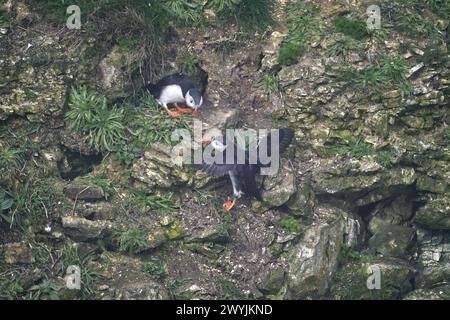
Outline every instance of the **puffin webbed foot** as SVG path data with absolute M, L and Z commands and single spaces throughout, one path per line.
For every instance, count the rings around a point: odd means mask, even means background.
M 173 111 L 168 109 L 166 109 L 167 112 L 170 116 L 175 117 L 179 117 L 180 115 L 181 114 L 177 111 Z
M 176 105 L 177 110 L 182 113 L 193 113 L 193 110 L 189 108 L 179 107 L 181 106 Z
M 228 211 L 230 211 L 234 206 L 236 202 L 236 199 L 234 198 L 228 198 L 228 199 L 223 205 L 224 209 Z

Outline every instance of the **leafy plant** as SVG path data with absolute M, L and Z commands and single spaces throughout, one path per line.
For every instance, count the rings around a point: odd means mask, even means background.
M 144 95 L 137 100 L 137 101 L 125 108 L 126 110 L 125 120 L 129 125 L 129 130 L 133 137 L 132 144 L 139 148 L 145 148 L 156 142 L 161 142 L 172 146 L 180 141 L 172 141 L 171 138 L 172 133 L 177 129 L 190 129 L 191 127 L 192 117 L 182 115 L 178 118 L 171 118 L 156 101 L 154 98 L 148 95 Z
M 13 169 L 17 169 L 21 167 L 24 161 L 23 158 L 24 158 L 25 152 L 22 148 L 18 148 L 6 147 L 6 148 L 0 151 L 0 172 L 7 170 L 9 171 Z
M 360 47 L 355 41 L 350 38 L 345 38 L 339 39 L 334 42 L 334 43 L 330 45 L 326 52 L 327 56 L 337 57 L 341 57 L 345 62 L 347 55 L 351 52 L 357 51 L 361 48 Z
M 71 90 L 69 104 L 70 110 L 66 113 L 65 118 L 71 128 L 76 130 L 85 136 L 89 145 L 99 151 L 111 151 L 115 145 L 125 138 L 123 121 L 124 117 L 124 110 L 115 106 L 109 110 L 107 106 L 106 97 L 100 95 L 82 86 Z
M 261 78 L 256 84 L 254 88 L 258 89 L 262 89 L 266 91 L 267 95 L 267 96 L 270 100 L 274 94 L 279 94 L 280 90 L 279 82 L 276 75 L 272 73 L 264 73 Z
M 350 156 L 359 159 L 363 158 L 364 156 L 373 155 L 376 161 L 381 165 L 385 167 L 390 167 L 394 158 L 393 154 L 389 151 L 385 150 L 377 150 L 370 144 L 365 142 L 362 137 L 349 137 L 345 139 L 345 140 L 338 144 L 328 148 L 334 153 Z
M 286 38 L 281 45 L 278 60 L 280 64 L 289 65 L 295 63 L 301 55 L 305 53 L 309 44 L 311 37 L 321 32 L 319 26 L 321 19 L 317 14 L 319 10 L 318 6 L 307 4 L 303 2 L 289 2 L 286 7 L 286 21 L 289 31 Z
M 234 23 L 239 27 L 241 31 L 248 32 L 259 31 L 263 31 L 274 22 L 272 15 L 273 9 L 275 5 L 275 0 L 209 0 L 205 6 L 214 10 L 221 21 L 225 23 Z
M 35 285 L 30 288 L 30 298 L 36 300 L 41 298 L 42 295 L 47 296 L 52 300 L 58 300 L 60 299 L 59 294 L 59 292 L 64 286 L 57 282 L 53 280 L 44 280 L 43 282 L 38 285 Z
M 185 280 L 181 278 L 176 278 L 174 279 L 170 279 L 166 281 L 165 286 L 170 300 L 176 300 L 178 297 L 178 290 L 181 285 L 183 285 L 183 284 Z
M 198 55 L 194 54 L 190 54 L 183 59 L 181 64 L 184 71 L 189 74 L 193 74 L 198 66 L 201 65 L 201 59 Z
M 302 225 L 297 219 L 291 218 L 285 218 L 283 219 L 282 219 L 277 223 L 280 227 L 281 228 L 287 232 L 292 233 L 298 232 L 301 230 L 302 226 Z
M 119 250 L 132 255 L 137 253 L 147 248 L 148 248 L 148 243 L 146 237 L 146 232 L 140 229 L 130 229 L 124 232 L 116 232 L 114 236 L 118 239 L 119 245 Z
M 0 272 L 0 299 L 17 299 L 24 290 L 21 283 L 20 274 L 14 271 L 9 271 L 5 272 Z
M 409 62 L 402 57 L 396 56 L 380 55 L 375 61 L 364 69 L 360 70 L 357 70 L 352 67 L 344 71 L 338 77 L 338 81 L 346 82 L 348 86 L 353 86 L 361 90 L 368 90 L 379 93 L 383 90 L 395 88 L 399 89 L 403 95 L 409 95 L 412 89 L 410 83 L 406 78 L 406 72 L 410 66 Z
M 366 23 L 363 19 L 359 17 L 354 15 L 346 16 L 341 15 L 334 18 L 332 22 L 337 32 L 339 32 L 357 40 L 362 40 L 368 38 L 370 34 L 367 29 Z
M 95 185 L 101 188 L 103 194 L 104 194 L 106 201 L 111 196 L 114 190 L 113 185 L 110 179 L 108 179 L 104 173 L 95 176 L 93 175 L 88 175 L 80 177 L 79 180 L 94 184 Z
M 8 199 L 4 190 L 0 188 L 0 217 L 4 219 L 6 222 L 11 223 L 10 219 L 11 218 L 2 213 L 11 208 L 13 204 L 13 200 L 9 198 Z
M 145 190 L 136 190 L 132 197 L 132 203 L 137 204 L 139 208 L 142 212 L 146 212 L 150 210 L 154 210 L 158 214 L 171 213 L 179 207 L 173 202 L 172 198 L 172 194 L 167 194 L 161 195 L 153 194 L 149 195 Z
M 416 0 L 395 0 L 393 1 L 383 1 L 380 6 L 382 12 L 384 12 L 383 16 L 386 20 L 386 24 L 392 28 L 412 38 L 417 39 L 427 38 L 430 39 L 445 39 L 445 34 L 437 29 L 434 24 L 433 20 L 423 13 L 428 10 L 441 17 L 448 20 L 450 13 L 450 5 L 448 1 L 442 0 L 430 0 L 426 1 Z
M 242 294 L 241 292 L 235 283 L 229 279 L 223 276 L 219 276 L 219 277 L 216 282 L 219 287 L 221 290 L 223 297 L 221 298 L 226 299 L 237 299 L 242 298 Z
M 148 262 L 143 265 L 143 272 L 152 279 L 156 281 L 160 281 L 164 280 L 165 277 L 166 279 L 167 274 L 163 266 L 154 262 Z

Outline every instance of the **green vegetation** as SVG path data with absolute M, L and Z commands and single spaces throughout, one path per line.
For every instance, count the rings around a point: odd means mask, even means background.
M 450 128 L 445 128 L 443 131 L 443 139 L 444 143 L 446 143 L 450 148 Z
M 0 151 L 0 172 L 6 171 L 10 171 L 14 169 L 19 169 L 23 164 L 24 160 L 25 150 L 24 149 L 20 147 L 16 148 L 10 147 L 9 146 Z
M 410 63 L 402 57 L 398 56 L 380 55 L 378 58 L 364 69 L 360 70 L 350 67 L 338 76 L 338 81 L 345 82 L 347 86 L 354 87 L 358 90 L 380 93 L 385 90 L 390 89 L 399 89 L 403 95 L 410 95 L 412 88 L 410 83 L 406 78 L 406 72 L 410 67 Z
M 176 278 L 174 279 L 168 279 L 165 284 L 166 289 L 170 300 L 174 300 L 178 299 L 178 290 L 181 285 L 183 285 L 183 284 L 185 280 L 181 278 Z
M 449 1 L 443 0 L 428 0 L 424 1 L 420 0 L 396 0 L 392 1 L 384 1 L 380 7 L 386 22 L 390 27 L 414 39 L 421 39 L 425 38 L 432 39 L 444 39 L 446 34 L 435 27 L 433 20 L 428 17 L 425 13 L 428 11 L 432 12 L 436 15 L 448 20 L 450 16 L 450 5 Z
M 95 176 L 93 175 L 89 175 L 83 176 L 79 178 L 79 181 L 85 182 L 96 185 L 98 187 L 102 190 L 103 195 L 105 196 L 105 200 L 108 200 L 114 191 L 113 185 L 111 181 L 111 180 L 108 179 L 104 173 Z
M 296 219 L 289 217 L 287 218 L 282 219 L 276 223 L 280 226 L 280 228 L 289 233 L 294 233 L 299 232 L 302 228 L 302 224 Z
M 94 288 L 102 276 L 97 272 L 92 269 L 91 264 L 93 260 L 93 255 L 89 254 L 84 256 L 80 256 L 77 247 L 73 245 L 67 244 L 62 249 L 62 261 L 63 263 L 61 272 L 65 275 L 69 266 L 77 266 L 80 268 L 81 276 L 81 283 L 80 290 L 81 298 L 86 299 L 93 296 L 94 292 Z
M 363 19 L 358 16 L 349 14 L 351 15 L 342 15 L 335 17 L 332 21 L 336 31 L 344 34 L 352 38 L 360 41 L 365 39 L 369 37 L 369 33 L 367 29 L 366 23 Z
M 143 272 L 152 279 L 159 282 L 163 280 L 167 277 L 167 274 L 163 266 L 157 263 L 153 262 L 146 262 L 143 266 Z
M 11 208 L 13 204 L 13 200 L 12 199 L 7 197 L 5 192 L 4 190 L 0 188 L 0 222 L 2 217 L 6 222 L 12 223 L 11 222 L 8 216 L 2 213 L 5 211 Z
M 303 3 L 304 2 L 296 2 L 292 3 L 288 3 L 286 7 L 286 15 L 287 13 L 286 21 L 289 31 L 287 36 L 280 48 L 278 60 L 280 64 L 288 65 L 296 63 L 299 57 L 301 57 L 306 51 L 309 45 L 309 42 L 312 36 L 320 33 L 320 29 L 319 25 L 321 18 L 316 14 L 320 11 L 320 7 Z
M 89 145 L 98 151 L 110 151 L 120 140 L 124 139 L 124 127 L 123 123 L 124 115 L 124 110 L 115 106 L 109 110 L 107 106 L 106 97 L 100 95 L 82 86 L 77 88 L 71 88 L 69 105 L 70 109 L 65 115 L 65 119 L 68 123 L 69 127 L 81 133 L 86 139 Z
M 154 194 L 150 194 L 144 189 L 136 189 L 133 194 L 130 201 L 130 204 L 136 204 L 141 212 L 147 212 L 151 210 L 155 211 L 158 215 L 164 214 L 168 214 L 172 213 L 179 208 L 172 199 L 173 195 L 169 193 L 160 195 Z
M 178 118 L 170 117 L 162 107 L 158 105 L 155 99 L 147 94 L 144 95 L 131 100 L 123 107 L 126 109 L 125 120 L 133 138 L 131 143 L 138 148 L 145 148 L 156 142 L 161 142 L 172 146 L 180 141 L 172 141 L 171 136 L 172 132 L 177 129 L 190 129 L 192 121 L 192 116 L 188 115 L 186 116 L 182 115 Z
M 200 66 L 202 62 L 200 58 L 197 54 L 191 54 L 185 57 L 184 57 L 181 64 L 183 71 L 189 74 L 193 74 L 196 70 L 198 66 Z
M 58 300 L 60 299 L 59 294 L 59 292 L 64 286 L 60 283 L 53 280 L 44 280 L 43 282 L 37 285 L 32 286 L 29 290 L 30 290 L 29 298 L 32 299 L 37 300 L 41 298 L 43 296 L 45 296 L 52 300 Z
M 263 31 L 273 23 L 272 11 L 275 5 L 275 0 L 208 0 L 206 7 L 214 10 L 222 22 L 235 24 L 243 31 L 249 32 L 254 31 Z
M 222 297 L 227 300 L 230 299 L 242 299 L 242 294 L 240 290 L 234 282 L 227 278 L 223 276 L 219 276 L 219 277 L 216 281 L 217 286 L 219 287 L 222 293 Z
M 130 229 L 123 232 L 115 232 L 113 236 L 118 240 L 119 244 L 119 251 L 132 255 L 137 253 L 147 248 L 148 244 L 146 237 L 146 231 L 139 229 Z
M 264 73 L 260 79 L 253 88 L 258 89 L 263 89 L 267 94 L 268 99 L 271 99 L 274 94 L 279 94 L 280 92 L 280 87 L 279 82 L 277 78 L 277 75 L 272 73 Z
M 19 273 L 15 271 L 2 271 L 0 274 L 0 299 L 18 299 L 24 290 L 22 286 Z
M 2 9 L 2 5 L 0 2 L 0 27 L 4 27 L 7 26 L 9 19 L 9 17 L 6 11 Z
M 353 262 L 357 262 L 356 261 L 365 263 L 373 261 L 375 257 L 360 252 L 352 248 L 347 246 L 343 246 L 340 251 L 337 257 L 337 260 L 339 264 L 343 265 L 353 261 Z
M 394 156 L 390 151 L 384 150 L 377 150 L 370 144 L 365 142 L 363 137 L 353 137 L 353 136 L 342 140 L 337 144 L 333 146 L 328 147 L 330 153 L 344 155 L 352 157 L 359 159 L 363 158 L 364 156 L 373 155 L 376 161 L 381 165 L 385 167 L 391 167 Z
M 336 40 L 331 46 L 330 44 L 330 46 L 326 52 L 327 56 L 334 57 L 341 57 L 345 62 L 347 55 L 351 52 L 353 52 L 361 50 L 361 47 L 358 42 L 354 41 L 353 39 L 349 38 L 344 38 Z

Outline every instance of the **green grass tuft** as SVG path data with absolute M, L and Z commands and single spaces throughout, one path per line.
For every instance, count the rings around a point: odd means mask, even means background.
M 359 17 L 351 16 L 347 17 L 342 15 L 334 18 L 332 22 L 337 32 L 342 33 L 356 40 L 360 41 L 365 39 L 369 37 L 370 35 L 367 29 L 366 21 Z
M 268 99 L 271 99 L 274 94 L 279 94 L 280 92 L 280 87 L 278 79 L 276 74 L 270 73 L 264 73 L 260 79 L 255 85 L 254 88 L 257 89 L 261 89 L 265 91 L 267 95 Z
M 130 229 L 124 232 L 116 232 L 114 235 L 117 239 L 119 243 L 119 251 L 132 255 L 136 254 L 144 249 L 148 248 L 148 243 L 146 237 L 146 231 L 139 229 Z
M 383 91 L 389 89 L 399 89 L 404 97 L 411 94 L 412 88 L 410 83 L 406 78 L 406 72 L 410 67 L 410 63 L 402 57 L 396 56 L 381 55 L 373 62 L 364 69 L 360 70 L 351 67 L 338 76 L 338 81 L 346 82 L 347 86 L 354 87 L 359 90 L 372 92 L 380 94 Z
M 288 217 L 290 218 L 285 218 L 280 220 L 277 224 L 279 225 L 279 227 L 285 231 L 290 233 L 294 233 L 299 232 L 302 228 L 302 224 L 296 219 L 292 218 Z
M 160 282 L 166 278 L 167 274 L 163 266 L 154 262 L 146 262 L 143 266 L 143 272 L 152 279 L 156 281 Z
M 102 96 L 95 92 L 89 90 L 82 86 L 77 88 L 71 88 L 69 104 L 70 110 L 65 114 L 65 119 L 68 123 L 69 127 L 81 133 L 86 139 L 87 143 L 97 151 L 112 151 L 115 146 L 125 139 L 124 132 L 125 127 L 123 123 L 124 117 L 124 110 L 115 106 L 108 110 L 106 97 Z
M 289 31 L 287 36 L 280 48 L 278 62 L 284 65 L 290 65 L 296 63 L 301 56 L 305 53 L 309 45 L 309 41 L 313 35 L 320 34 L 321 31 L 319 25 L 321 18 L 317 14 L 320 9 L 318 6 L 308 5 L 302 2 L 296 2 L 294 3 L 289 3 L 286 7 L 286 12 L 287 16 L 286 21 Z
M 182 66 L 183 71 L 189 74 L 193 74 L 200 65 L 201 65 L 202 61 L 200 57 L 198 55 L 194 54 L 187 55 L 189 56 L 184 57 L 181 63 L 181 68 Z

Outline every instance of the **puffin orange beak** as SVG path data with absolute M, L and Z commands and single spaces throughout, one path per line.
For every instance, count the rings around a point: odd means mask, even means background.
M 203 139 L 202 144 L 204 148 L 209 145 L 212 141 L 210 140 L 204 140 Z
M 199 110 L 200 106 L 195 106 L 193 113 L 192 111 L 193 116 L 197 116 L 199 114 L 200 110 L 200 108 Z

